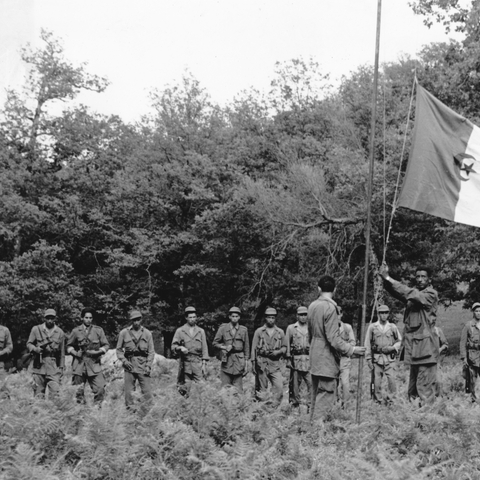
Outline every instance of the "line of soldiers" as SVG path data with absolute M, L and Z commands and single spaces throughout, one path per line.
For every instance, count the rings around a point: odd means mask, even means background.
M 421 403 L 428 403 L 441 393 L 440 371 L 437 367 L 441 353 L 446 351 L 448 344 L 443 333 L 435 324 L 438 295 L 430 283 L 430 272 L 424 267 L 416 268 L 416 287 L 409 287 L 389 277 L 387 265 L 379 269 L 387 290 L 406 303 L 403 338 L 395 324 L 388 321 L 390 310 L 385 304 L 378 308 L 378 320 L 370 325 L 366 334 L 365 347 L 357 347 L 351 326 L 342 322 L 342 310 L 334 301 L 335 279 L 326 275 L 319 280 L 319 297 L 307 308 L 301 305 L 297 310 L 297 321 L 288 327 L 285 334 L 276 324 L 277 311 L 270 307 L 265 310 L 264 325 L 255 331 L 250 350 L 247 328 L 239 324 L 242 312 L 237 306 L 229 309 L 229 322 L 221 325 L 212 344 L 221 354 L 220 380 L 223 386 L 233 386 L 242 392 L 244 376 L 250 371 L 255 375 L 255 398 L 263 401 L 271 384 L 273 406 L 279 406 L 283 397 L 282 358 L 286 357 L 289 370 L 289 402 L 293 408 L 307 402 L 312 418 L 318 402 L 323 410 L 331 406 L 336 392 L 343 405 L 349 398 L 350 357 L 366 355 L 367 364 L 372 372 L 372 398 L 379 403 L 390 403 L 396 388 L 393 374 L 400 347 L 404 346 L 405 364 L 410 366 L 408 393 L 410 400 L 420 396 Z M 34 393 L 43 395 L 48 387 L 53 394 L 58 392 L 67 354 L 72 355 L 72 384 L 78 387 L 77 400 L 83 403 L 85 383 L 89 383 L 97 403 L 104 398 L 105 384 L 100 358 L 107 352 L 109 345 L 102 328 L 92 324 L 94 312 L 89 308 L 82 311 L 82 324 L 73 330 L 67 340 L 64 333 L 56 324 L 56 310 L 46 309 L 43 324 L 33 327 L 26 345 L 33 358 Z M 142 313 L 135 309 L 128 315 L 132 325 L 122 330 L 118 337 L 116 353 L 124 368 L 126 407 L 132 407 L 134 385 L 138 381 L 147 407 L 152 402 L 151 370 L 155 354 L 152 333 L 142 326 Z M 172 343 L 172 351 L 180 357 L 177 383 L 180 394 L 188 396 L 192 382 L 197 382 L 206 376 L 206 363 L 209 357 L 205 331 L 197 325 L 197 312 L 192 306 L 185 308 L 186 324 L 176 330 Z M 474 318 L 463 329 L 460 348 L 468 388 L 475 402 L 475 381 L 480 372 L 480 302 L 472 306 Z M 4 360 L 12 351 L 12 341 L 8 328 L 0 326 L 0 395 L 6 394 Z M 310 395 L 310 402 L 304 401 L 301 394 L 302 386 Z M 389 390 L 385 396 L 382 392 L 382 381 L 385 376 Z

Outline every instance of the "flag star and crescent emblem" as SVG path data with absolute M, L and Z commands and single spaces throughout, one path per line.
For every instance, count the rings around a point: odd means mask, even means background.
M 415 124 L 411 149 L 404 181 L 397 205 L 460 223 L 480 227 L 480 128 L 448 107 L 423 88 L 417 84 L 416 99 Z
M 475 174 L 479 172 L 473 168 L 478 161 L 471 155 L 462 153 L 454 156 L 454 160 L 459 169 L 460 178 L 464 181 L 469 181 L 471 173 Z

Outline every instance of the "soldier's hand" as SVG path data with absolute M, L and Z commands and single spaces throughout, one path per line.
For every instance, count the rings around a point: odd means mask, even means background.
M 233 346 L 231 345 L 226 345 L 225 347 L 225 351 L 228 353 L 232 350 Z
M 123 362 L 123 366 L 126 371 L 131 372 L 132 372 L 134 368 L 132 363 L 128 360 L 124 360 Z
M 383 263 L 379 269 L 378 274 L 384 279 L 386 279 L 387 278 L 389 274 L 388 273 L 388 266 L 385 264 L 387 263 Z
M 38 354 L 41 354 L 42 352 L 42 348 L 38 346 L 34 347 L 32 351 Z
M 178 349 L 178 351 L 179 349 L 181 353 L 186 354 L 188 353 L 188 349 L 187 348 L 183 346 L 179 346 Z
M 387 346 L 382 348 L 382 353 L 387 354 L 393 353 L 395 350 L 396 349 L 392 346 Z
M 374 369 L 373 368 L 373 364 L 371 360 L 367 360 L 367 365 L 370 370 Z
M 354 350 L 352 356 L 364 356 L 365 354 L 366 348 L 364 347 L 357 346 L 353 348 L 355 349 Z
M 149 365 L 145 367 L 145 371 L 144 371 L 146 376 L 150 376 L 151 374 L 151 369 L 152 371 L 151 365 L 150 367 Z

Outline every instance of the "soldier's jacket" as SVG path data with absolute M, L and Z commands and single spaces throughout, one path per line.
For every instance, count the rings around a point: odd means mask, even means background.
M 4 363 L 7 357 L 13 350 L 13 345 L 11 336 L 10 332 L 8 328 L 0 325 L 0 369 L 4 369 Z
M 438 295 L 431 285 L 422 290 L 408 287 L 397 281 L 385 282 L 385 288 L 390 291 L 397 298 L 406 302 L 406 307 L 404 315 L 404 322 L 405 326 L 403 339 L 405 350 L 404 363 L 407 365 L 437 364 L 439 355 L 439 339 L 433 327 L 435 323 L 438 304 Z
M 370 360 L 380 365 L 386 365 L 395 361 L 395 357 L 400 348 L 402 338 L 396 325 L 387 321 L 383 327 L 379 321 L 373 323 L 368 327 L 365 339 L 366 355 L 366 361 Z M 394 354 L 385 354 L 381 352 L 381 348 L 394 346 L 396 351 Z
M 65 362 L 65 333 L 56 325 L 49 331 L 46 327 L 45 323 L 32 327 L 27 343 L 27 348 L 31 353 L 35 347 L 45 345 L 44 352 L 40 354 L 32 353 L 33 357 L 33 367 L 32 372 L 37 374 L 48 375 L 57 374 L 60 370 L 64 368 Z
M 308 309 L 308 314 L 307 318 L 309 331 L 311 337 L 310 354 L 310 374 L 317 376 L 321 376 L 334 379 L 338 377 L 340 370 L 340 359 L 341 355 L 352 357 L 355 347 L 349 343 L 343 340 L 340 334 L 340 323 L 336 302 L 332 299 L 321 294 L 318 299 L 311 303 Z
M 133 365 L 133 369 L 132 373 L 144 374 L 147 367 L 151 368 L 152 367 L 155 355 L 153 339 L 151 332 L 147 329 L 143 327 L 136 331 L 130 327 L 121 330 L 117 341 L 116 350 L 117 358 L 123 362 L 126 358 Z
M 474 319 L 466 323 L 462 331 L 460 343 L 460 356 L 462 360 L 467 359 L 471 366 L 480 367 L 480 326 Z
M 209 360 L 208 347 L 204 330 L 197 326 L 193 327 L 191 334 L 189 325 L 186 324 L 176 330 L 172 342 L 172 351 L 180 356 L 184 363 L 184 372 L 188 374 L 197 373 L 200 371 L 200 365 L 202 360 Z M 185 355 L 181 353 L 178 347 L 183 346 L 189 351 Z
M 274 325 L 274 333 L 271 335 L 268 334 L 266 325 L 259 328 L 255 331 L 252 343 L 252 348 L 251 357 L 253 362 L 256 362 L 256 366 L 259 371 L 263 371 L 274 372 L 280 370 L 281 366 L 280 359 L 283 354 L 276 358 L 272 358 L 271 355 L 272 351 L 283 349 L 283 352 L 286 352 L 287 344 L 284 332 L 278 327 Z
M 72 350 L 85 352 L 88 350 L 101 350 L 105 353 L 110 348 L 104 332 L 101 327 L 94 325 L 87 327 L 82 324 L 72 330 L 67 342 L 67 353 L 71 353 Z M 90 357 L 85 353 L 80 358 L 73 355 L 72 366 L 72 373 L 75 375 L 82 375 L 93 376 L 97 375 L 102 371 L 101 360 L 101 356 Z
M 292 366 L 295 370 L 302 371 L 309 371 L 310 366 L 309 361 L 309 354 L 310 340 L 308 332 L 308 326 L 305 324 L 304 332 L 300 327 L 300 322 L 297 322 L 288 326 L 286 332 L 287 351 L 285 356 L 292 359 Z
M 232 349 L 229 353 L 223 352 L 224 354 L 222 363 L 221 364 L 221 370 L 231 375 L 238 375 L 243 374 L 246 362 L 249 358 L 250 348 L 247 327 L 239 325 L 235 329 L 231 323 L 225 323 L 220 326 L 213 341 L 213 346 L 218 349 L 222 346 L 227 346 L 232 345 Z

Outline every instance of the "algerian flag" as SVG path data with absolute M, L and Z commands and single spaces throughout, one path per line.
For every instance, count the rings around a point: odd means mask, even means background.
M 416 115 L 413 141 L 403 186 L 399 197 L 398 205 L 464 224 L 480 227 L 480 129 L 469 121 L 449 108 L 417 84 Z

